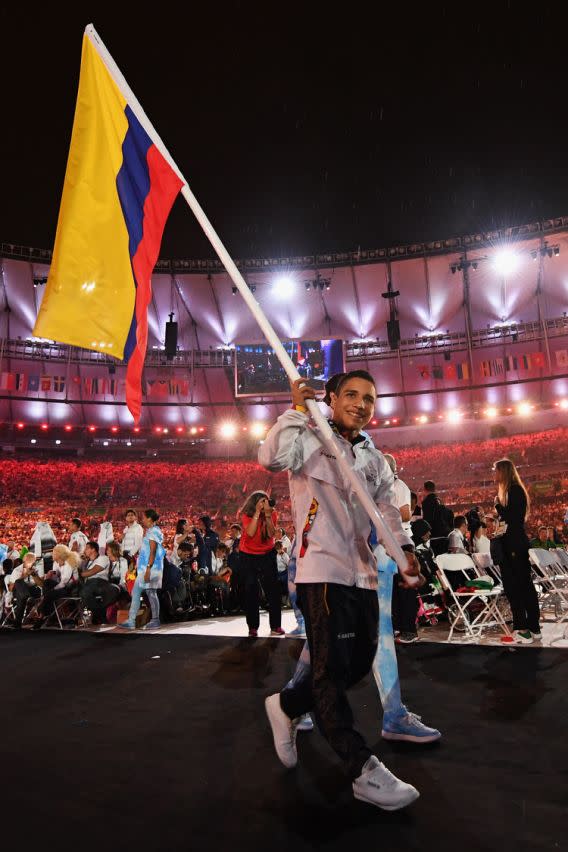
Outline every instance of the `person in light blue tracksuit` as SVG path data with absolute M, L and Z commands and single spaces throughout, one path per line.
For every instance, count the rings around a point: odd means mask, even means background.
M 157 590 L 162 587 L 163 567 L 165 552 L 163 544 L 163 533 L 157 525 L 159 517 L 155 510 L 149 508 L 144 512 L 143 523 L 146 530 L 142 543 L 137 562 L 137 577 L 132 592 L 132 600 L 128 620 L 119 626 L 125 629 L 136 630 L 136 617 L 140 608 L 140 601 L 142 592 L 146 593 L 150 606 L 152 616 L 145 629 L 152 629 L 160 627 L 160 608 Z

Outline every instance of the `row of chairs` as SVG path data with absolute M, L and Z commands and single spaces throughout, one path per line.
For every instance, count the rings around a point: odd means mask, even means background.
M 448 641 L 452 641 L 455 631 L 472 640 L 479 639 L 485 629 L 496 626 L 500 627 L 504 636 L 512 635 L 506 622 L 511 618 L 509 608 L 503 588 L 499 566 L 493 564 L 490 554 L 453 554 L 446 553 L 437 555 L 435 560 L 441 585 L 450 603 L 448 610 L 450 625 Z M 556 623 L 568 622 L 568 553 L 562 548 L 554 550 L 530 549 L 529 556 L 533 573 L 533 580 L 537 589 L 541 610 L 551 612 Z M 494 582 L 493 588 L 465 589 L 467 582 L 489 576 Z M 566 638 L 567 628 L 559 638 Z

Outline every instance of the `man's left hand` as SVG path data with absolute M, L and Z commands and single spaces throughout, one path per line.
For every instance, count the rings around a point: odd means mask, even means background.
M 147 583 L 149 583 L 151 578 L 151 573 L 150 569 L 147 569 L 144 576 L 144 581 Z
M 420 588 L 425 585 L 426 581 L 420 571 L 420 566 L 417 558 L 415 554 L 410 552 L 406 552 L 407 564 L 407 568 L 405 573 L 400 572 L 401 584 L 404 588 Z M 419 577 L 418 583 L 411 586 L 406 580 L 406 576 Z

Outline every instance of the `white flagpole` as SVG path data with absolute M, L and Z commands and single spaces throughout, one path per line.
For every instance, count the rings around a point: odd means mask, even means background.
M 92 24 L 86 27 L 85 32 L 100 56 L 111 76 L 144 129 L 165 159 L 184 183 L 181 192 L 194 214 L 228 273 L 256 320 L 291 382 L 301 378 L 293 363 L 234 262 L 190 189 L 187 181 L 178 167 Z M 315 400 L 307 400 L 307 406 L 318 428 L 320 440 L 338 460 L 341 469 L 378 532 L 379 537 L 405 577 L 408 583 L 416 585 L 419 578 L 407 576 L 407 560 L 404 552 L 359 478 L 348 462 L 343 450 L 339 450 L 332 430 Z

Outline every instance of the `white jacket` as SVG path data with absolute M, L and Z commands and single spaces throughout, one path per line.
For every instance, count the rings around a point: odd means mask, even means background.
M 317 429 L 309 423 L 309 415 L 290 409 L 280 416 L 260 447 L 258 456 L 260 464 L 272 471 L 288 470 L 293 516 L 296 532 L 297 583 L 332 583 L 369 589 L 377 589 L 377 570 L 375 558 L 368 543 L 371 530 L 370 520 L 348 482 L 342 476 L 336 456 L 330 454 L 317 437 Z M 339 455 L 342 451 L 367 488 L 399 544 L 412 546 L 412 540 L 403 529 L 399 510 L 395 504 L 393 474 L 383 455 L 374 446 L 369 438 L 363 436 L 353 445 L 336 433 L 335 438 Z M 313 501 L 317 501 L 312 525 L 305 535 L 307 546 L 303 552 L 303 534 Z

